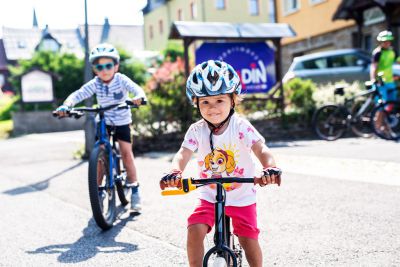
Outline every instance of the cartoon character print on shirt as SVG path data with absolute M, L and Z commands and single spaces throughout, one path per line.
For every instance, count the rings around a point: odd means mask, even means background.
M 243 167 L 241 170 L 237 165 L 235 159 L 235 154 L 231 150 L 218 148 L 212 152 L 206 155 L 204 162 L 199 162 L 200 168 L 204 163 L 204 169 L 201 173 L 201 177 L 204 178 L 209 177 L 211 171 L 211 178 L 219 178 L 231 176 L 235 176 L 237 177 L 243 173 Z M 230 191 L 235 189 L 241 187 L 241 184 L 237 183 L 230 183 L 224 185 L 226 191 Z M 210 188 L 215 188 L 217 185 L 213 184 L 208 186 L 212 187 Z

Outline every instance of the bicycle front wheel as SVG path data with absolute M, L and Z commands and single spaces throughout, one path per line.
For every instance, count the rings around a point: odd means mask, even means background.
M 344 135 L 347 128 L 347 114 L 337 105 L 330 104 L 321 107 L 314 113 L 312 122 L 313 128 L 318 137 L 324 140 L 331 141 L 336 140 Z
M 127 177 L 126 172 L 122 167 L 119 150 L 118 149 L 114 152 L 116 152 L 116 156 L 115 165 L 117 176 L 115 180 L 118 196 L 122 205 L 124 206 L 128 204 L 129 202 L 129 198 L 131 194 L 131 189 L 126 186 L 127 181 Z
M 391 140 L 395 141 L 400 140 L 400 102 L 396 101 L 387 101 L 389 102 L 384 102 L 375 107 L 371 114 L 372 126 L 374 131 L 377 136 L 386 140 Z
M 89 162 L 89 196 L 94 219 L 99 227 L 104 230 L 107 230 L 111 228 L 115 219 L 116 210 L 115 203 L 115 190 L 114 186 L 110 181 L 112 178 L 110 174 L 108 154 L 106 150 L 102 145 L 94 148 L 91 154 Z
M 372 128 L 371 121 L 371 113 L 374 107 L 373 102 L 373 101 L 363 110 L 361 114 L 356 114 L 361 110 L 359 109 L 363 108 L 364 102 L 360 101 L 358 101 L 354 103 L 354 104 L 351 111 L 352 115 L 351 129 L 354 134 L 360 137 L 367 138 L 368 138 L 372 137 L 374 133 Z

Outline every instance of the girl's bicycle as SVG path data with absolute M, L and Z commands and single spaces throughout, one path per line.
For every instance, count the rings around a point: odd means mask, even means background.
M 375 105 L 375 97 L 382 98 L 377 88 L 377 82 L 366 82 L 365 85 L 367 90 L 356 95 L 350 98 L 345 98 L 344 103 L 342 104 L 326 104 L 315 111 L 312 121 L 313 128 L 316 134 L 322 139 L 330 141 L 336 140 L 344 135 L 349 128 L 351 129 L 354 134 L 361 137 L 368 138 L 373 135 L 373 130 L 371 126 L 371 113 Z M 344 86 L 337 86 L 334 91 L 334 95 L 344 95 Z
M 73 108 L 67 111 L 67 115 L 77 119 L 83 116 L 85 112 L 95 113 L 99 115 L 99 121 L 97 124 L 97 140 L 90 155 L 89 162 L 89 170 L 88 181 L 90 202 L 94 218 L 98 226 L 104 230 L 108 230 L 112 227 L 116 217 L 116 190 L 122 206 L 129 204 L 129 195 L 132 189 L 127 186 L 127 179 L 125 170 L 122 168 L 120 152 L 115 137 L 115 130 L 111 129 L 110 135 L 111 143 L 107 133 L 104 113 L 108 110 L 116 108 L 120 109 L 137 108 L 131 101 L 126 101 L 125 103 L 115 104 L 109 106 L 92 108 L 91 107 Z M 53 111 L 53 116 L 58 117 L 57 113 Z M 147 104 L 143 99 L 142 104 Z
M 181 179 L 177 189 L 166 189 L 166 185 L 162 182 L 160 182 L 160 187 L 163 191 L 160 193 L 164 196 L 185 194 L 198 188 L 207 185 L 214 184 L 216 185 L 215 222 L 214 246 L 207 251 L 203 259 L 203 267 L 211 266 L 215 267 L 234 266 L 232 267 L 242 266 L 242 262 L 243 251 L 236 237 L 232 234 L 230 218 L 225 215 L 225 205 L 226 193 L 225 188 L 227 183 L 250 183 L 263 185 L 262 178 L 250 178 L 228 177 L 224 177 L 222 178 L 206 178 L 202 179 L 186 178 Z M 270 175 L 274 174 L 281 175 L 281 171 L 270 170 Z M 280 178 L 277 184 L 280 185 Z M 211 260 L 212 264 L 208 264 Z

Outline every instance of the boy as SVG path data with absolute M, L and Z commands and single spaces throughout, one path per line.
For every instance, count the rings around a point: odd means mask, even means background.
M 91 50 L 89 60 L 96 75 L 93 79 L 85 84 L 78 90 L 72 93 L 57 110 L 58 115 L 62 117 L 66 115 L 66 111 L 78 103 L 90 97 L 95 94 L 98 104 L 104 106 L 125 102 L 128 98 L 128 92 L 133 93 L 135 97 L 131 100 L 135 104 L 140 106 L 142 99 L 146 99 L 143 89 L 126 76 L 118 72 L 120 56 L 118 52 L 112 45 L 103 43 L 98 45 Z M 115 127 L 116 138 L 118 142 L 121 152 L 122 160 L 127 173 L 128 186 L 132 187 L 131 204 L 131 208 L 133 212 L 140 212 L 141 208 L 141 201 L 138 189 L 139 187 L 136 168 L 134 162 L 134 156 L 132 150 L 131 141 L 130 125 L 132 121 L 130 109 L 113 109 L 105 112 L 106 122 L 108 131 Z

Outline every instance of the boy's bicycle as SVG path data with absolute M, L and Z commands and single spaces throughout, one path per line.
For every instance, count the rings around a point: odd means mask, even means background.
M 122 168 L 120 152 L 115 137 L 115 129 L 111 129 L 110 135 L 111 143 L 108 137 L 104 115 L 105 111 L 116 108 L 120 109 L 137 108 L 138 106 L 129 101 L 124 102 L 126 103 L 114 104 L 109 106 L 92 108 L 90 107 L 74 108 L 66 111 L 67 116 L 76 118 L 77 119 L 81 117 L 87 112 L 99 114 L 99 121 L 97 124 L 97 140 L 90 155 L 89 162 L 89 170 L 88 181 L 90 202 L 94 218 L 98 226 L 104 230 L 108 230 L 112 227 L 116 217 L 116 200 L 115 187 L 121 204 L 125 206 L 129 203 L 129 195 L 132 189 L 127 186 L 127 179 L 125 170 Z M 53 116 L 58 117 L 57 113 L 53 111 Z M 143 99 L 141 104 L 147 104 Z
M 377 82 L 366 82 L 365 85 L 367 90 L 356 95 L 350 98 L 345 98 L 344 103 L 340 104 L 328 104 L 321 107 L 315 111 L 312 121 L 312 125 L 315 132 L 321 139 L 332 141 L 337 139 L 343 136 L 350 127 L 352 132 L 358 136 L 368 138 L 374 134 L 371 125 L 371 113 L 375 105 L 375 98 L 377 97 L 381 99 L 382 97 L 377 89 Z M 334 91 L 334 95 L 344 95 L 344 86 L 337 86 Z
M 211 266 L 216 267 L 231 266 L 235 267 L 242 266 L 242 259 L 243 253 L 242 248 L 237 240 L 231 232 L 231 225 L 230 218 L 225 215 L 225 203 L 226 193 L 225 188 L 227 183 L 250 183 L 263 185 L 262 178 L 250 178 L 228 177 L 224 177 L 222 178 L 206 178 L 202 179 L 186 178 L 182 178 L 178 186 L 179 189 L 166 189 L 166 185 L 162 182 L 160 182 L 160 187 L 163 191 L 160 193 L 164 196 L 185 194 L 198 188 L 206 185 L 215 184 L 216 186 L 215 221 L 214 246 L 207 251 L 203 259 L 203 267 Z M 280 175 L 282 171 L 269 170 L 270 175 L 275 174 Z M 207 264 L 210 260 L 213 261 L 211 265 Z M 280 178 L 277 184 L 280 185 Z

